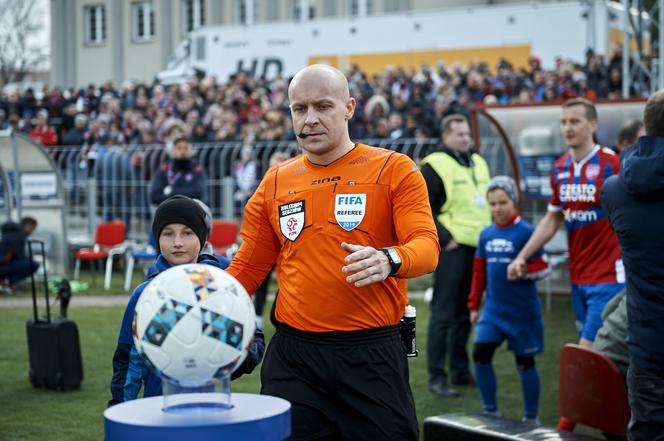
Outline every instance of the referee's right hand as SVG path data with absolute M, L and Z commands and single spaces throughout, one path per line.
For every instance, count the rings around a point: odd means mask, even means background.
M 346 278 L 346 282 L 354 284 L 355 287 L 361 287 L 380 282 L 386 279 L 389 275 L 391 268 L 389 261 L 383 252 L 370 246 L 364 246 L 342 242 L 340 247 L 350 254 L 345 259 L 346 264 L 342 269 L 342 273 L 354 273 Z

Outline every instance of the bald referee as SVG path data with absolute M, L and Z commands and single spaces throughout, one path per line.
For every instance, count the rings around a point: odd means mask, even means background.
M 246 206 L 241 234 L 244 242 L 228 270 L 252 293 L 275 263 L 279 289 L 275 312 L 277 331 L 268 348 L 261 372 L 262 393 L 282 397 L 292 402 L 292 440 L 418 440 L 418 426 L 409 380 L 407 357 L 397 327 L 407 302 L 407 279 L 432 272 L 436 268 L 439 246 L 424 180 L 414 163 L 407 156 L 391 151 L 354 143 L 349 137 L 348 122 L 353 116 L 356 104 L 350 96 L 345 76 L 335 68 L 314 64 L 298 72 L 289 86 L 289 97 L 294 129 L 304 153 L 269 170 Z

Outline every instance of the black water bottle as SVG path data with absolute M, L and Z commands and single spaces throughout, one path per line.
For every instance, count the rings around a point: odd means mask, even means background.
M 418 353 L 416 345 L 416 308 L 410 305 L 406 305 L 404 316 L 403 316 L 400 323 L 400 332 L 402 341 L 406 349 L 406 353 L 407 357 L 416 357 Z

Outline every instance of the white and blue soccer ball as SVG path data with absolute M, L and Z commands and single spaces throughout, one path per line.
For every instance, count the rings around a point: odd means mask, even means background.
M 243 286 L 233 277 L 221 269 L 206 264 L 186 264 L 172 267 L 155 277 L 144 290 L 136 305 L 133 325 L 134 343 L 138 352 L 149 366 L 163 377 L 182 386 L 189 387 L 200 386 L 212 379 L 228 375 L 240 366 L 246 357 L 253 339 L 255 330 L 255 312 L 253 304 Z

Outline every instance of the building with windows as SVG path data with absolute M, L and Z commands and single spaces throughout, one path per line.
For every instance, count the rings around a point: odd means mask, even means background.
M 150 82 L 166 65 L 180 43 L 190 31 L 206 25 L 234 25 L 259 26 L 264 23 L 281 22 L 298 22 L 343 17 L 360 19 L 367 16 L 435 10 L 446 8 L 482 6 L 493 4 L 524 3 L 531 0 L 235 0 L 51 0 L 51 85 L 66 87 L 82 87 L 90 83 L 98 84 L 109 79 L 119 84 L 127 80 Z
M 117 84 L 126 80 L 151 81 L 157 72 L 165 66 L 175 48 L 188 32 L 206 24 L 209 20 L 221 22 L 223 2 L 208 0 L 146 0 L 138 1 L 116 0 L 51 0 L 51 34 L 52 56 L 51 84 L 61 86 L 82 86 L 111 79 Z

